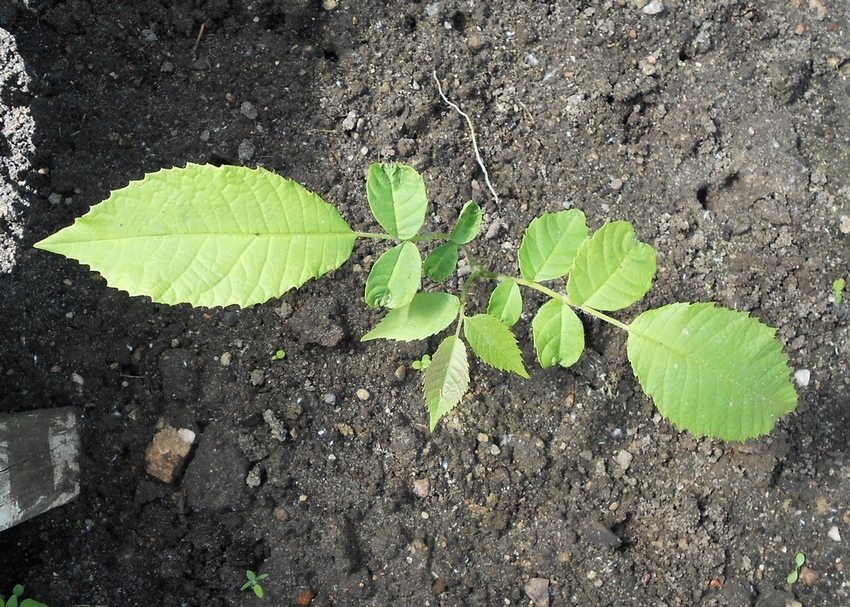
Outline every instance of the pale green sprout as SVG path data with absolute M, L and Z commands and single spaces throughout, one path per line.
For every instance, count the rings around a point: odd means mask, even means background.
M 798 552 L 795 556 L 795 567 L 787 577 L 785 581 L 789 584 L 793 584 L 797 582 L 799 578 L 800 571 L 806 561 L 804 553 Z
M 423 371 L 427 369 L 431 362 L 431 356 L 428 354 L 424 354 L 419 360 L 415 360 L 411 363 L 411 367 L 415 370 L 419 371 Z
M 18 584 L 13 587 L 12 595 L 8 597 L 5 601 L 0 597 L 0 607 L 48 607 L 45 604 L 29 598 L 21 600 L 21 598 L 24 592 L 24 586 Z
M 846 284 L 844 278 L 839 278 L 834 280 L 832 284 L 832 294 L 833 302 L 836 306 L 839 305 L 843 302 L 843 294 Z
M 250 588 L 257 597 L 261 599 L 264 598 L 264 591 L 259 582 L 267 578 L 269 574 L 262 574 L 258 575 L 247 569 L 246 574 L 247 581 L 241 586 L 240 590 L 244 591 Z
M 734 442 L 770 433 L 780 416 L 795 410 L 797 397 L 776 331 L 747 314 L 706 303 L 676 303 L 645 311 L 628 322 L 609 316 L 640 301 L 651 287 L 656 270 L 656 251 L 638 239 L 633 225 L 624 221 L 608 222 L 591 234 L 582 211 L 575 209 L 543 214 L 528 225 L 518 251 L 519 274 L 509 275 L 492 272 L 470 246 L 480 231 L 482 212 L 476 203 L 467 201 L 449 233 L 422 233 L 428 202 L 423 180 L 413 168 L 395 162 L 371 165 L 366 186 L 369 207 L 383 232 L 357 232 L 351 228 L 334 207 L 298 184 L 263 169 L 195 165 L 156 172 L 115 192 L 70 226 L 38 243 L 36 247 L 72 257 L 101 273 L 114 287 L 170 305 L 187 302 L 197 306 L 248 306 L 271 299 L 340 267 L 351 255 L 357 238 L 388 243 L 370 269 L 363 292 L 367 305 L 388 311 L 361 340 L 387 339 L 409 341 L 428 339 L 448 329 L 425 367 L 425 357 L 420 361 L 430 429 L 459 403 L 469 388 L 469 352 L 491 367 L 529 378 L 513 328 L 524 314 L 523 289 L 543 295 L 546 301 L 536 310 L 530 310 L 533 347 L 541 367 L 569 367 L 578 361 L 585 347 L 585 322 L 603 321 L 627 332 L 627 355 L 637 379 L 663 415 L 681 429 Z M 457 293 L 441 292 L 422 280 L 440 283 L 456 272 L 461 252 L 470 266 Z M 487 281 L 496 283 L 484 313 L 470 310 L 469 291 Z
M 274 361 L 280 361 L 284 359 L 286 355 L 285 351 L 282 349 L 278 349 L 272 354 L 271 359 Z

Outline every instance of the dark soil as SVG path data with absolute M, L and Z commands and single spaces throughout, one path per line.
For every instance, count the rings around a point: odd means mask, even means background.
M 665 0 L 662 13 L 645 14 L 642 0 L 553 2 L 540 0 L 342 1 L 330 11 L 317 0 L 0 0 L 0 68 L 0 100 L 7 125 L 0 140 L 5 262 L 0 288 L 4 334 L 0 348 L 0 413 L 73 405 L 81 410 L 82 484 L 79 499 L 0 534 L 0 593 L 19 583 L 49 605 L 257 605 L 258 598 L 239 590 L 248 569 L 267 574 L 264 604 L 275 605 L 313 605 L 530 605 L 525 588 L 534 577 L 549 581 L 535 604 L 568 605 L 833 606 L 850 604 L 850 393 L 850 306 L 832 301 L 832 282 L 850 271 L 850 9 L 844 0 Z M 751 312 L 778 330 L 793 369 L 812 372 L 795 411 L 768 437 L 741 445 L 696 438 L 667 424 L 639 388 L 625 358 L 624 335 L 587 319 L 588 350 L 573 370 L 533 370 L 529 382 L 473 365 L 473 392 L 431 434 L 418 375 L 409 364 L 437 344 L 360 343 L 380 316 L 362 304 L 365 271 L 377 249 L 365 242 L 342 269 L 268 304 L 244 310 L 170 308 L 112 290 L 86 268 L 30 246 L 146 171 L 193 162 L 260 165 L 297 180 L 333 203 L 356 229 L 371 229 L 364 182 L 369 163 L 389 159 L 406 162 L 423 173 L 433 204 L 428 228 L 445 231 L 470 197 L 484 207 L 487 237 L 475 246 L 498 269 L 515 272 L 515 253 L 526 224 L 540 213 L 574 206 L 584 210 L 593 229 L 612 219 L 628 219 L 659 254 L 658 278 L 646 301 L 619 316 L 629 321 L 641 308 L 679 301 L 711 301 Z M 179 483 L 168 486 L 145 473 L 145 449 L 163 424 L 198 432 L 196 451 Z M 501 204 L 489 198 L 462 119 L 441 102 L 432 78 L 433 70 L 473 119 Z M 799 550 L 811 569 L 792 587 L 785 581 Z M 521 339 L 527 363 L 533 360 L 531 341 Z

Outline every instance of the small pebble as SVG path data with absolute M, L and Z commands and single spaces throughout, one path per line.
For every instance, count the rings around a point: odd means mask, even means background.
M 633 455 L 629 451 L 625 450 L 620 450 L 616 456 L 616 460 L 621 469 L 624 471 L 628 470 L 629 467 L 633 458 Z
M 806 369 L 799 369 L 794 372 L 794 380 L 796 384 L 800 387 L 804 387 L 808 386 L 811 378 L 811 374 L 810 370 Z
M 492 444 L 489 450 L 491 455 L 495 456 L 500 455 L 501 451 L 500 447 L 498 445 Z
M 399 381 L 403 381 L 405 379 L 406 375 L 406 367 L 403 365 L 399 365 L 396 369 L 394 373 L 394 377 Z
M 642 13 L 649 15 L 655 15 L 660 13 L 664 10 L 664 6 L 662 0 L 652 0 L 642 8 Z
M 809 586 L 814 585 L 819 577 L 819 574 L 811 568 L 804 566 L 800 571 L 799 578 L 802 582 Z
M 84 383 L 84 379 L 80 374 L 76 373 L 72 373 L 71 376 L 71 381 L 75 383 L 82 386 Z
M 54 192 L 48 196 L 48 200 L 50 204 L 55 205 L 57 205 L 61 203 L 63 199 L 61 194 Z
M 837 526 L 832 526 L 829 530 L 827 535 L 831 539 L 836 542 L 841 542 L 841 536 L 839 530 Z
M 420 498 L 425 498 L 429 495 L 430 491 L 430 481 L 427 477 L 420 479 L 415 479 L 413 482 L 413 491 L 416 496 Z
M 240 110 L 243 115 L 248 118 L 252 120 L 257 118 L 258 112 L 256 108 L 252 103 L 246 101 L 241 104 Z
M 549 593 L 548 595 L 549 580 L 544 578 L 530 578 L 523 587 L 526 594 L 531 600 L 535 607 L 549 607 Z
M 232 354 L 229 352 L 224 352 L 220 357 L 220 365 L 226 367 L 230 365 L 232 360 Z
M 359 400 L 364 401 L 368 400 L 371 396 L 369 391 L 367 389 L 361 388 L 356 391 L 356 395 Z
M 255 147 L 252 141 L 246 139 L 241 142 L 238 147 L 238 154 L 240 161 L 245 162 L 253 158 L 255 151 Z
M 327 393 L 322 396 L 322 399 L 325 404 L 332 405 L 335 403 L 336 399 L 336 395 L 332 393 Z
M 611 180 L 610 185 L 611 189 L 615 191 L 619 191 L 623 186 L 623 180 L 619 178 L 614 178 L 616 179 Z
M 286 521 L 290 520 L 290 515 L 284 506 L 279 506 L 274 509 L 273 514 L 275 518 L 282 521 Z
M 260 386 L 264 383 L 265 379 L 265 372 L 261 369 L 256 369 L 251 371 L 250 378 L 250 383 L 254 386 Z

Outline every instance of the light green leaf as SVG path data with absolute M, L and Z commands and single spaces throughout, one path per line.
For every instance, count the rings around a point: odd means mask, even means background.
M 513 280 L 505 279 L 497 286 L 492 293 L 488 304 L 487 313 L 498 318 L 505 323 L 509 327 L 514 325 L 520 317 L 522 312 L 522 300 L 519 287 Z
M 411 167 L 398 163 L 373 163 L 370 168 L 367 181 L 367 195 L 370 208 L 378 223 L 393 237 L 403 240 L 409 239 L 418 233 L 424 222 L 427 206 L 427 195 L 422 177 Z
M 361 338 L 361 342 L 377 339 L 391 339 L 401 341 L 410 341 L 423 339 L 436 334 L 448 327 L 457 317 L 460 307 L 460 301 L 456 296 L 445 293 L 420 292 L 416 294 L 410 304 L 390 311 L 374 328 Z
M 364 299 L 370 307 L 376 307 L 399 308 L 410 303 L 421 285 L 422 263 L 418 248 L 411 242 L 407 241 L 399 244 L 382 254 L 372 267 L 366 282 Z
M 623 220 L 605 225 L 583 244 L 576 257 L 567 286 L 567 294 L 573 303 L 605 311 L 618 310 L 627 307 L 642 298 L 650 288 L 656 269 L 656 256 L 653 247 L 637 240 L 632 224 Z
M 519 252 L 519 265 L 522 276 L 528 280 L 540 282 L 561 277 L 570 272 L 577 252 L 582 243 L 589 237 L 584 214 L 577 208 L 553 213 L 548 213 L 534 219 L 528 227 L 523 237 Z
M 540 364 L 544 369 L 556 364 L 565 367 L 569 367 L 577 361 L 583 352 L 585 346 L 583 325 L 569 305 L 559 299 L 552 299 L 540 308 L 532 321 L 533 339 Z
M 424 272 L 433 282 L 441 282 L 450 276 L 457 266 L 458 258 L 458 245 L 453 242 L 447 242 L 433 250 L 426 258 L 424 262 Z
M 482 218 L 482 212 L 479 206 L 472 201 L 468 201 L 463 207 L 451 236 L 452 241 L 459 244 L 466 244 L 475 238 L 479 232 Z
M 466 347 L 462 340 L 456 335 L 450 335 L 443 340 L 431 360 L 430 364 L 425 371 L 423 380 L 426 402 L 430 416 L 430 428 L 432 432 L 441 418 L 449 412 L 459 403 L 469 386 L 469 374 Z
M 464 319 L 463 324 L 464 334 L 471 348 L 478 357 L 490 366 L 503 371 L 511 371 L 528 380 L 529 376 L 523 364 L 522 355 L 514 335 L 508 326 L 496 317 L 489 314 L 479 314 Z
M 778 418 L 796 408 L 797 396 L 790 379 L 790 372 L 780 344 L 775 338 L 775 330 L 745 313 L 717 307 L 710 303 L 677 303 L 642 313 L 630 325 L 627 351 L 633 370 L 645 392 L 652 397 L 661 414 L 670 419 L 677 427 L 691 431 L 696 436 L 706 435 L 729 441 L 740 441 L 770 433 Z
M 190 164 L 185 168 L 168 169 L 153 173 L 116 191 L 70 226 L 34 245 L 77 260 L 103 275 L 111 286 L 134 295 L 147 295 L 155 301 L 168 304 L 188 303 L 210 307 L 235 304 L 245 307 L 268 300 L 340 266 L 350 257 L 356 235 L 333 207 L 298 184 L 260 168 Z

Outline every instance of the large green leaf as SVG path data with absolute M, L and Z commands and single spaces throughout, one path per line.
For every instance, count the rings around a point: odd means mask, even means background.
M 482 211 L 478 205 L 472 201 L 468 201 L 463 207 L 451 235 L 451 240 L 456 243 L 461 244 L 466 244 L 476 237 L 479 231 L 482 218 Z
M 399 244 L 382 254 L 372 267 L 366 282 L 364 299 L 370 307 L 398 308 L 411 303 L 421 284 L 422 262 L 418 248 L 412 242 L 406 241 Z
M 632 224 L 623 220 L 605 225 L 583 244 L 576 256 L 567 287 L 567 294 L 573 303 L 605 311 L 610 311 L 625 308 L 642 298 L 650 288 L 656 269 L 656 255 L 653 247 L 637 240 Z
M 519 265 L 522 276 L 528 280 L 540 282 L 561 277 L 570 272 L 577 252 L 582 244 L 588 237 L 588 230 L 584 214 L 578 208 L 552 213 L 548 213 L 532 220 L 523 237 L 519 252 Z
M 168 304 L 188 303 L 209 307 L 235 304 L 245 307 L 268 300 L 340 266 L 349 258 L 356 236 L 334 208 L 298 184 L 261 168 L 188 164 L 186 168 L 168 169 L 153 173 L 114 192 L 71 225 L 34 246 L 73 258 L 102 274 L 112 286 L 134 295 L 147 295 L 155 301 Z
M 378 223 L 393 237 L 403 240 L 409 239 L 418 233 L 424 222 L 427 206 L 427 195 L 422 177 L 411 167 L 397 163 L 373 163 L 370 168 L 367 181 L 367 195 L 370 208 Z
M 790 379 L 790 372 L 780 344 L 775 338 L 775 330 L 745 313 L 717 307 L 709 303 L 677 303 L 642 313 L 630 325 L 627 351 L 632 367 L 643 389 L 652 397 L 661 413 L 680 428 L 689 430 L 697 436 L 706 435 L 730 441 L 739 441 L 769 433 L 779 417 L 796 409 L 797 396 Z
M 440 419 L 457 405 L 469 387 L 469 374 L 466 347 L 462 340 L 456 335 L 450 335 L 444 339 L 438 348 L 424 374 L 424 389 L 426 401 L 430 416 L 430 429 L 433 431 Z
M 496 317 L 503 321 L 509 327 L 514 325 L 520 317 L 522 312 L 522 299 L 519 287 L 515 281 L 510 279 L 505 279 L 496 287 L 492 293 L 488 304 L 487 313 Z
M 522 355 L 514 335 L 508 326 L 496 317 L 489 314 L 478 314 L 464 319 L 463 324 L 464 334 L 474 353 L 487 364 L 502 371 L 511 371 L 528 380 L 529 376 L 523 364 Z
M 423 265 L 424 272 L 433 282 L 441 282 L 450 276 L 455 269 L 457 265 L 459 257 L 458 252 L 458 244 L 451 242 L 447 242 L 433 250 L 427 255 Z
M 560 299 L 553 299 L 540 307 L 532 322 L 533 338 L 540 365 L 544 369 L 557 364 L 563 367 L 569 367 L 577 361 L 583 352 L 585 344 L 583 325 L 570 306 Z
M 436 334 L 448 327 L 457 317 L 460 307 L 460 301 L 456 296 L 445 293 L 420 292 L 416 294 L 410 304 L 390 311 L 374 328 L 361 338 L 361 342 L 377 339 L 391 339 L 401 341 L 410 341 L 423 339 Z

